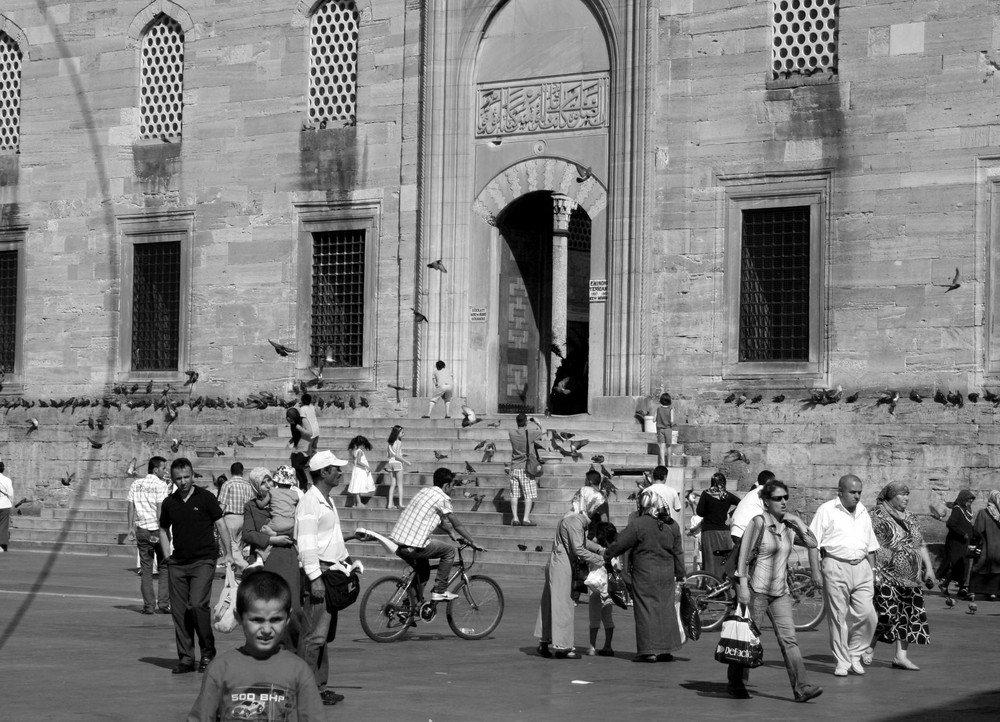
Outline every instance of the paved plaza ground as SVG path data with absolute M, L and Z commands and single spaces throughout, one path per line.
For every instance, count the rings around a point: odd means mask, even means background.
M 361 631 L 356 606 L 342 614 L 339 636 L 332 646 L 331 686 L 346 695 L 346 701 L 328 709 L 329 719 L 358 722 L 659 719 L 886 720 L 995 720 L 1000 712 L 1000 603 L 980 602 L 977 614 L 969 615 L 965 602 L 949 610 L 936 592 L 927 599 L 933 645 L 914 649 L 912 657 L 922 668 L 918 673 L 892 670 L 890 649 L 882 647 L 865 677 L 834 678 L 825 628 L 799 635 L 812 681 L 823 686 L 826 693 L 809 705 L 795 705 L 772 633 L 764 631 L 766 665 L 751 674 L 752 701 L 734 701 L 725 694 L 725 668 L 712 659 L 717 633 L 684 645 L 673 663 L 633 665 L 634 635 L 631 614 L 616 609 L 618 657 L 548 660 L 535 656 L 532 634 L 539 591 L 533 583 L 500 579 L 506 595 L 506 614 L 494 637 L 478 642 L 461 641 L 451 633 L 443 616 L 405 640 L 390 644 L 374 644 Z M 121 558 L 18 552 L 0 555 L 0 719 L 9 722 L 109 720 L 182 720 L 196 695 L 201 675 L 172 676 L 169 670 L 176 662 L 171 619 L 167 616 L 141 616 L 137 576 Z M 586 645 L 586 607 L 577 609 L 577 642 Z M 218 635 L 220 652 L 242 643 L 242 634 Z

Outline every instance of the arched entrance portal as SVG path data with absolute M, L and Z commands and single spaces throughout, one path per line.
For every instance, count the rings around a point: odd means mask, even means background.
M 589 300 L 591 221 L 586 211 L 574 203 L 560 203 L 561 196 L 542 191 L 526 194 L 511 202 L 496 219 L 499 239 L 498 359 L 498 410 L 502 413 L 537 413 L 548 411 L 554 414 L 582 413 L 587 411 L 590 337 Z

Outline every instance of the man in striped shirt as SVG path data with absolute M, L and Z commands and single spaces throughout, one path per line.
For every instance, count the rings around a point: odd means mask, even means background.
M 147 476 L 133 481 L 128 493 L 128 528 L 127 541 L 135 541 L 138 549 L 140 569 L 140 588 L 143 601 L 142 614 L 149 615 L 155 613 L 166 614 L 170 612 L 168 583 L 168 576 L 165 568 L 161 566 L 155 598 L 152 578 L 154 557 L 160 566 L 163 562 L 163 555 L 158 536 L 160 511 L 163 500 L 168 496 L 172 487 L 166 480 L 167 468 L 165 457 L 153 456 L 147 464 Z
M 445 601 L 456 598 L 455 594 L 447 591 L 448 578 L 455 558 L 455 549 L 452 545 L 442 541 L 431 539 L 431 535 L 439 525 L 458 534 L 477 550 L 484 551 L 467 532 L 459 520 L 454 516 L 449 494 L 454 481 L 454 473 L 445 468 L 438 468 L 434 473 L 432 487 L 425 487 L 416 494 L 401 515 L 389 536 L 400 545 L 396 553 L 415 568 L 422 588 L 430 576 L 429 559 L 439 559 L 436 583 L 432 594 L 431 601 Z
M 233 557 L 238 567 L 242 569 L 246 567 L 247 563 L 242 554 L 242 530 L 245 504 L 256 496 L 255 492 L 249 483 L 243 479 L 244 467 L 240 462 L 234 462 L 230 468 L 231 478 L 222 485 L 219 495 L 219 503 L 223 510 L 223 521 L 230 533 Z

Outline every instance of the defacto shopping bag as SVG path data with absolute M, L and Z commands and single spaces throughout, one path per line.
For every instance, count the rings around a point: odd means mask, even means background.
M 723 621 L 720 640 L 715 653 L 715 660 L 727 664 L 734 664 L 751 668 L 755 668 L 761 665 L 763 660 L 763 652 L 759 630 L 753 621 L 746 605 L 737 604 L 735 608 L 729 612 Z

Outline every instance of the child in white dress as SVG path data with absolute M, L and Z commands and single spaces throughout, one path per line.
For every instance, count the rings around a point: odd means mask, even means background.
M 366 437 L 360 435 L 353 438 L 348 447 L 354 463 L 350 482 L 347 491 L 354 496 L 354 506 L 363 508 L 367 505 L 362 502 L 362 495 L 370 497 L 375 491 L 374 478 L 365 453 L 373 449 Z

